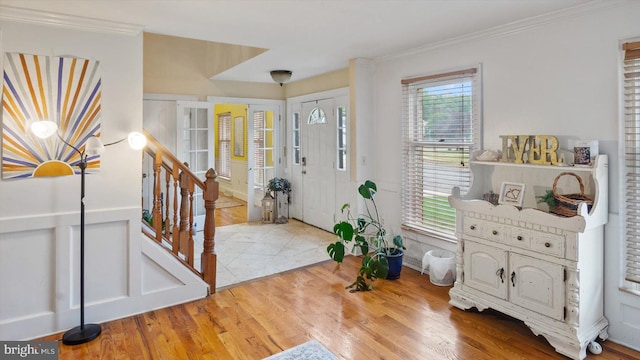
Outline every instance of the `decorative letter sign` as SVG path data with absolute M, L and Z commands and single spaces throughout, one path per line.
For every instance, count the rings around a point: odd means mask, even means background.
M 525 163 L 548 165 L 554 165 L 558 163 L 557 151 L 559 146 L 556 136 L 536 135 L 503 135 L 499 137 L 502 139 L 502 162 Z M 525 160 L 525 154 L 527 154 L 527 158 Z

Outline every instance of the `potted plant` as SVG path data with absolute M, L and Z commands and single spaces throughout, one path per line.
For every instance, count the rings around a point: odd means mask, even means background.
M 338 235 L 339 240 L 327 246 L 327 251 L 331 258 L 339 264 L 343 261 L 347 247 L 350 246 L 350 252 L 355 254 L 359 250 L 362 255 L 362 262 L 355 282 L 345 287 L 352 292 L 372 290 L 372 283 L 378 278 L 395 279 L 400 276 L 404 246 L 402 237 L 398 235 L 394 236 L 390 245 L 389 240 L 389 235 L 383 224 L 375 200 L 375 195 L 377 191 L 377 185 L 372 181 L 368 180 L 359 186 L 358 191 L 364 202 L 365 213 L 356 217 L 352 214 L 350 204 L 346 202 L 341 209 L 346 218 L 334 225 L 334 233 Z
M 291 185 L 288 179 L 283 178 L 275 177 L 270 179 L 267 185 L 267 189 L 271 197 L 275 198 L 275 202 L 277 205 L 277 196 L 278 192 L 282 192 L 282 193 L 287 195 L 287 202 L 286 200 L 287 208 L 287 214 L 288 212 L 288 206 L 290 202 Z M 286 222 L 286 218 L 282 217 L 282 221 L 279 216 L 278 219 L 281 222 Z M 287 216 L 288 219 L 288 213 Z
M 549 189 L 550 190 L 546 190 L 545 194 L 541 196 L 537 196 L 537 202 L 540 203 L 546 203 L 548 207 L 550 210 L 554 208 L 557 204 L 555 198 L 555 194 L 554 196 L 553 190 Z

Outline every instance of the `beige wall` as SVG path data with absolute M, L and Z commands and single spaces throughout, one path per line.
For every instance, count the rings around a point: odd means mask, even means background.
M 313 77 L 289 83 L 284 85 L 284 97 L 288 98 L 341 88 L 348 87 L 350 78 L 349 75 L 349 67 Z M 293 77 L 295 79 L 295 71 Z
M 349 86 L 349 72 L 348 68 L 286 84 L 282 87 L 275 83 L 220 81 L 211 80 L 210 77 L 233 66 L 263 53 L 265 49 L 226 44 L 148 33 L 144 33 L 143 78 L 144 93 L 196 95 L 201 101 L 210 96 L 270 99 L 281 99 Z M 295 80 L 295 68 L 293 77 Z

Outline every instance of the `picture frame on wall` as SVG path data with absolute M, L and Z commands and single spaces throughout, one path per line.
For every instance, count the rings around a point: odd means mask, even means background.
M 510 204 L 516 206 L 522 206 L 523 201 L 524 197 L 525 188 L 525 184 L 523 183 L 503 182 L 501 186 L 498 202 L 500 204 Z
M 244 157 L 244 140 L 245 136 L 244 125 L 244 116 L 238 116 L 234 118 L 233 128 L 234 134 L 234 150 L 233 155 L 236 157 Z

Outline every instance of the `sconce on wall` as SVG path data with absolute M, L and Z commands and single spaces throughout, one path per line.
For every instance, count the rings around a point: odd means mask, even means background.
M 289 81 L 292 75 L 292 71 L 286 70 L 271 70 L 270 74 L 273 80 L 274 81 L 282 86 L 285 82 Z

